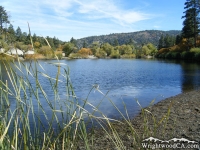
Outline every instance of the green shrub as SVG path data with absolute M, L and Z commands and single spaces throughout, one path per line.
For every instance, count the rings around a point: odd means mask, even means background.
M 200 48 L 191 48 L 190 51 L 191 52 L 199 53 L 200 52 Z
M 125 55 L 121 55 L 120 58 L 136 58 L 136 55 L 134 54 L 123 54 Z
M 48 46 L 42 46 L 38 51 L 38 53 L 43 55 L 47 57 L 48 58 L 52 58 L 54 55 L 53 50 Z
M 158 54 L 157 53 L 156 58 L 165 58 L 165 54 L 167 53 L 160 53 L 162 54 Z
M 181 54 L 178 52 L 172 52 L 171 55 L 172 55 L 172 59 L 180 59 L 181 58 Z
M 166 52 L 165 58 L 168 59 L 172 59 L 172 54 L 173 53 L 169 52 L 167 54 Z
M 194 59 L 195 53 L 193 52 L 185 51 L 181 53 L 181 57 L 182 59 L 186 59 L 189 60 Z
M 200 52 L 196 52 L 198 53 L 195 53 L 194 57 L 196 61 L 200 61 Z
M 55 55 L 59 58 L 57 59 L 62 59 L 63 55 L 62 57 L 62 54 L 59 53 Z
M 120 58 L 120 54 L 112 54 L 111 53 L 110 58 Z

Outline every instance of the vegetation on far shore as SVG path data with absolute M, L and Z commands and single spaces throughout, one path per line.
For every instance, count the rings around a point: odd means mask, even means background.
M 56 57 L 61 60 L 63 57 L 74 58 L 138 58 L 150 56 L 154 56 L 158 58 L 175 59 L 189 59 L 199 61 L 200 53 L 198 48 L 200 45 L 200 40 L 198 36 L 199 31 L 198 28 L 198 15 L 192 15 L 198 13 L 196 8 L 191 10 L 190 4 L 186 3 L 186 10 L 184 18 L 183 27 L 182 31 L 160 31 L 156 30 L 142 31 L 131 33 L 112 34 L 103 36 L 94 36 L 77 40 L 72 37 L 70 41 L 64 42 L 55 37 L 52 38 L 48 36 L 46 37 L 37 36 L 35 33 L 32 36 L 29 29 L 29 33 L 24 32 L 23 33 L 19 26 L 15 31 L 13 26 L 10 22 L 9 18 L 6 11 L 4 7 L 0 6 L 0 18 L 1 22 L 0 31 L 0 48 L 3 48 L 5 54 L 8 51 L 13 48 L 22 50 L 24 54 L 23 57 L 25 59 L 51 59 Z M 35 54 L 25 54 L 28 50 L 33 50 Z M 192 21 L 196 19 L 196 22 Z

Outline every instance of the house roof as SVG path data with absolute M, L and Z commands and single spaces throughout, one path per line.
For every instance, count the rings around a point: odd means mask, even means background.
M 18 55 L 23 55 L 23 51 L 18 49 L 13 48 L 11 49 L 6 53 L 13 55 L 11 54 Z

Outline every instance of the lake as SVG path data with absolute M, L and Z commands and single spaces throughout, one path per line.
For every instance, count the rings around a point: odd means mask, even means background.
M 130 117 L 134 116 L 139 112 L 140 108 L 137 102 L 138 101 L 143 108 L 149 106 L 153 99 L 155 103 L 172 96 L 195 89 L 199 89 L 200 85 L 200 64 L 181 61 L 159 60 L 137 59 L 78 59 L 76 60 L 61 60 L 58 62 L 66 64 L 70 69 L 70 78 L 75 92 L 80 103 L 87 98 L 89 103 L 96 106 L 101 102 L 99 108 L 106 116 L 114 118 L 120 118 L 121 116 L 110 101 L 112 101 L 124 115 L 126 113 L 125 106 Z M 39 62 L 45 70 L 45 73 L 53 77 L 56 77 L 57 68 L 50 64 L 58 61 L 56 60 L 40 60 Z M 49 83 L 45 80 L 40 80 L 48 97 L 53 97 L 53 92 L 49 88 Z M 59 91 L 61 99 L 66 97 L 66 84 L 59 83 Z M 86 107 L 89 111 L 93 110 L 88 104 Z M 93 89 L 94 84 L 99 89 L 97 90 Z M 28 64 L 30 62 L 24 62 Z M 106 97 L 103 95 L 106 94 Z

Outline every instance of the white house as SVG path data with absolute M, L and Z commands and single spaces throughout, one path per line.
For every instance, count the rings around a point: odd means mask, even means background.
M 7 52 L 8 54 L 13 55 L 23 55 L 23 51 L 18 49 L 13 48 L 8 51 Z
M 32 50 L 28 50 L 28 51 L 24 53 L 26 54 L 32 54 L 36 53 Z

